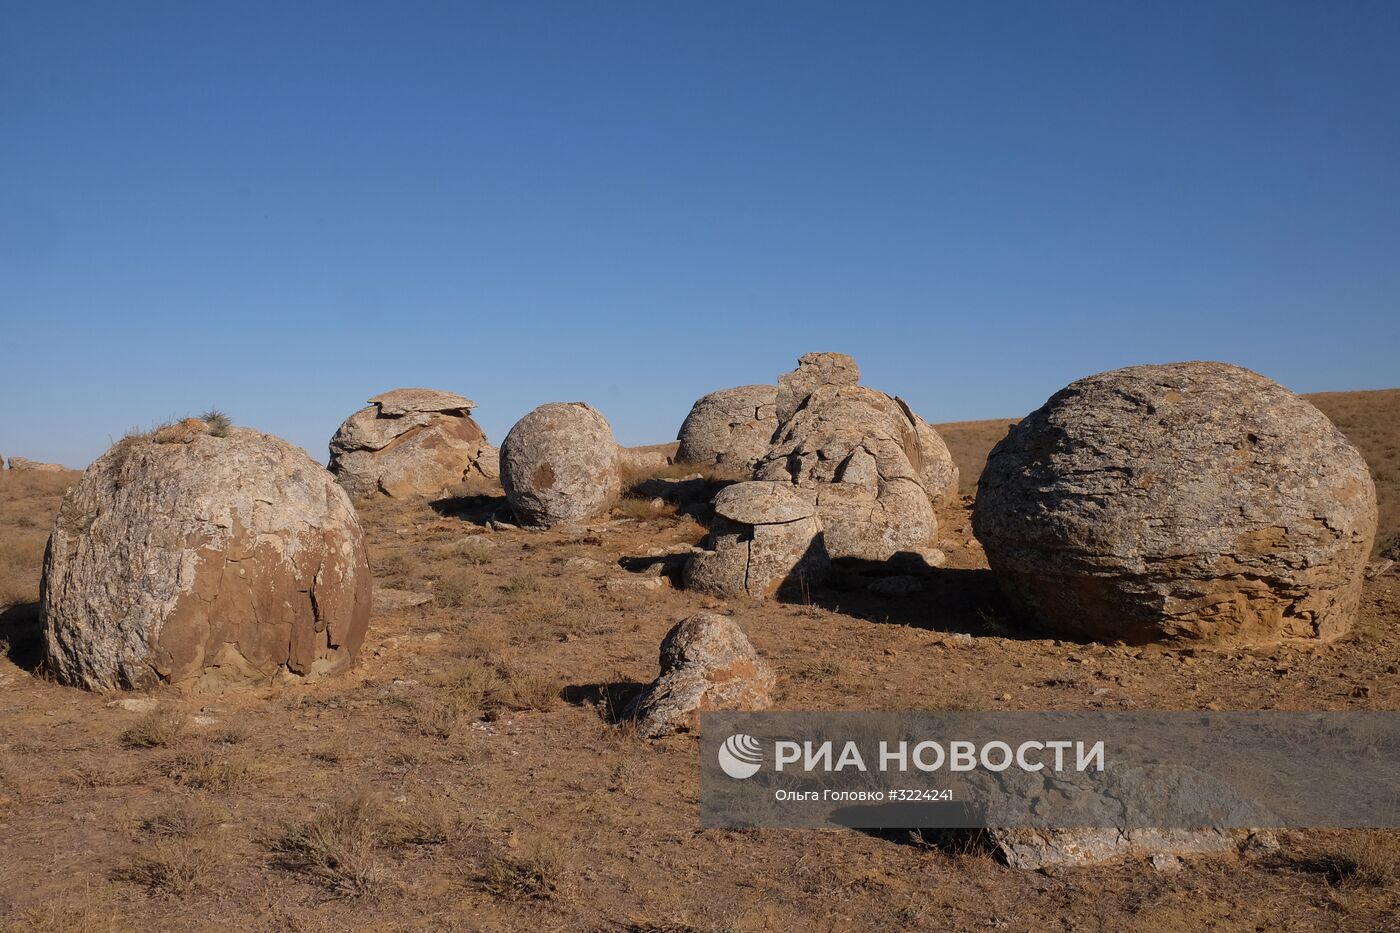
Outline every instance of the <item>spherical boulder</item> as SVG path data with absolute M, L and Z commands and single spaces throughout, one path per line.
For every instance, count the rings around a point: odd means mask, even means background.
M 192 419 L 148 435 L 125 438 L 92 464 L 66 496 L 56 518 L 44 564 L 41 601 L 48 669 L 63 683 L 99 690 L 169 684 L 198 689 L 238 682 L 266 682 L 282 675 L 321 675 L 351 665 L 364 638 L 370 613 L 371 581 L 361 527 L 344 489 L 302 450 L 276 437 L 237 427 L 212 433 L 207 423 Z
M 1078 380 L 1014 427 L 992 451 L 980 481 L 972 525 L 1003 591 L 1025 614 L 1051 627 L 1096 639 L 1141 643 L 1157 640 L 1232 645 L 1333 639 L 1350 629 L 1377 521 L 1375 486 L 1360 454 L 1319 410 L 1280 385 L 1251 371 L 1221 363 L 1194 362 L 1131 367 Z
M 609 424 L 602 414 L 583 402 L 542 404 L 515 424 L 506 437 L 500 449 L 500 478 L 508 501 L 521 526 L 544 529 L 562 523 L 592 519 L 605 514 L 617 500 L 621 490 L 619 451 Z
M 343 423 L 330 442 L 330 470 L 351 496 L 363 499 L 380 493 L 395 498 L 435 495 L 449 485 L 475 475 L 495 479 L 500 456 L 470 414 L 476 403 L 458 394 L 429 389 L 407 388 L 387 392 L 370 399 L 370 406 L 357 411 Z
M 772 385 L 750 385 L 716 391 L 697 400 L 680 428 L 678 462 L 727 466 L 746 473 L 764 455 L 778 426 L 776 411 L 777 387 Z

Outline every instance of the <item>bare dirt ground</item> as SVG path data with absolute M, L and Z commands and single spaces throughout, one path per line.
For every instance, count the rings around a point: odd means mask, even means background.
M 718 484 L 670 472 L 638 484 L 609 521 L 563 532 L 492 531 L 487 522 L 507 516 L 499 490 L 464 488 L 436 503 L 373 502 L 361 508 L 381 596 L 361 662 L 350 675 L 313 684 L 279 684 L 213 697 L 95 695 L 49 683 L 38 668 L 36 585 L 49 522 L 73 474 L 0 476 L 0 840 L 0 928 L 55 930 L 186 930 L 498 929 L 659 931 L 796 929 L 1195 930 L 1394 929 L 1400 909 L 1400 833 L 1287 831 L 1277 854 L 1190 862 L 1178 873 L 1158 873 L 1144 863 L 1042 873 L 1011 870 L 975 846 L 950 851 L 909 835 L 843 831 L 710 831 L 697 828 L 696 740 L 685 736 L 647 743 L 612 715 L 656 671 L 658 642 L 673 623 L 702 607 L 732 612 L 779 673 L 779 709 L 1400 709 L 1400 577 L 1370 579 L 1353 633 L 1333 646 L 1221 652 L 1104 646 L 1043 638 L 1010 615 L 969 532 L 968 499 L 941 514 L 940 544 L 950 559 L 914 598 L 876 597 L 850 577 L 800 603 L 719 602 L 669 585 L 681 551 L 704 536 L 704 502 Z M 1315 397 L 1366 454 L 1381 490 L 1383 539 L 1397 534 L 1400 390 Z M 969 497 L 987 451 L 1011 421 L 939 425 L 960 464 Z M 389 608 L 396 591 L 433 596 L 421 606 Z

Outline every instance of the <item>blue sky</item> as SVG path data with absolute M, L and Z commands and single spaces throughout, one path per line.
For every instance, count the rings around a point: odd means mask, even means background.
M 773 380 L 809 349 L 854 354 L 869 385 L 904 396 L 931 421 L 1022 415 L 1078 376 L 1140 362 L 1206 358 L 1246 364 L 1300 391 L 1400 385 L 1400 3 L 640 3 L 72 3 L 0 2 L 0 452 L 83 465 L 128 429 L 216 406 L 324 457 L 327 438 L 369 395 L 404 384 L 447 388 L 471 396 L 493 441 L 537 403 L 585 399 L 606 413 L 624 444 L 670 440 L 695 396 L 723 386 Z

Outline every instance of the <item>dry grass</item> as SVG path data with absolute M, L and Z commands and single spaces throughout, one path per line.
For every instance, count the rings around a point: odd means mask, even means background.
M 232 418 L 225 412 L 216 408 L 204 412 L 198 417 L 207 424 L 211 435 L 215 437 L 227 437 L 233 426 Z
M 494 858 L 487 866 L 481 881 L 488 890 L 499 897 L 513 901 L 552 900 L 559 894 L 563 879 L 562 865 L 554 852 L 543 840 L 535 840 L 524 845 L 517 851 L 512 851 Z
M 1330 883 L 1338 887 L 1392 887 L 1400 884 L 1400 832 L 1392 830 L 1356 830 L 1344 834 L 1343 841 L 1313 862 L 1312 867 L 1324 874 Z
M 120 734 L 119 741 L 123 746 L 130 748 L 148 748 L 169 747 L 182 738 L 187 732 L 189 724 L 189 716 L 182 710 L 170 707 L 161 707 L 143 717 Z
M 142 852 L 114 873 L 117 879 L 145 887 L 151 894 L 172 897 L 183 897 L 205 886 L 208 874 L 218 866 L 220 859 L 217 848 L 203 840 L 175 837 L 157 839 L 143 846 Z
M 81 887 L 72 887 L 45 899 L 44 903 L 21 913 L 11 924 L 0 920 L 0 930 L 28 933 L 129 933 L 131 925 L 123 920 L 114 898 L 105 890 L 96 891 L 85 885 Z
M 456 567 L 449 569 L 438 577 L 433 587 L 433 595 L 438 605 L 443 608 L 461 608 L 471 605 L 480 598 L 479 594 L 480 580 L 474 571 L 465 567 Z
M 173 757 L 163 764 L 163 773 L 178 785 L 195 789 L 227 792 L 246 786 L 252 778 L 253 770 L 251 763 L 244 755 L 227 753 L 206 748 Z
M 190 722 L 188 714 L 181 709 L 163 706 L 143 716 L 133 725 L 122 731 L 119 737 L 119 743 L 128 748 L 147 748 L 168 747 L 174 744 L 186 735 Z
M 204 835 L 227 819 L 227 814 L 202 795 L 180 799 L 143 821 L 141 825 L 142 830 L 154 836 L 161 837 L 193 839 Z
M 377 799 L 366 793 L 360 793 L 332 802 L 304 823 L 287 827 L 271 844 L 276 867 L 298 872 L 316 880 L 337 895 L 356 897 L 376 892 L 387 883 L 388 873 L 377 850 L 387 842 L 384 811 Z

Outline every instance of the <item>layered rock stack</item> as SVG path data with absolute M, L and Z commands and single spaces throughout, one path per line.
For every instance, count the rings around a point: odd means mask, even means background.
M 330 469 L 344 488 L 356 499 L 381 494 L 396 498 L 436 495 L 448 486 L 474 476 L 495 479 L 498 475 L 499 454 L 470 415 L 475 403 L 461 395 L 432 389 L 400 388 L 377 396 L 343 423 L 330 442 Z
M 1138 643 L 1159 640 L 1234 645 L 1335 639 L 1350 628 L 1377 522 L 1376 491 L 1362 456 L 1318 409 L 1268 378 L 1222 363 L 1196 362 L 1127 368 L 1078 380 L 1014 427 L 992 451 L 980 481 L 972 525 L 1004 592 L 1026 615 L 1050 627 L 1091 638 Z
M 508 502 L 521 526 L 543 528 L 600 517 L 616 502 L 621 492 L 620 453 L 610 426 L 602 414 L 583 402 L 545 404 L 533 410 L 513 426 L 500 448 L 500 477 Z
M 352 663 L 364 638 L 370 613 L 371 580 L 361 528 L 345 491 L 304 451 L 278 438 L 238 427 L 214 436 L 205 422 L 191 419 L 147 436 L 126 438 L 93 463 L 66 496 L 55 521 L 44 566 L 41 600 L 48 668 L 60 682 L 96 690 L 144 687 L 160 683 L 201 688 L 334 672 Z

